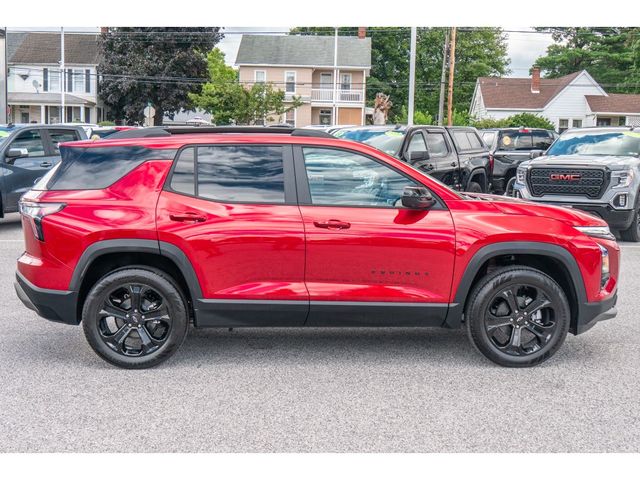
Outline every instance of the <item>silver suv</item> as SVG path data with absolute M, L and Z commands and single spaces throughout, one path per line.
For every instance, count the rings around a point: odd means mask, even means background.
M 523 162 L 517 170 L 513 195 L 519 198 L 581 209 L 600 216 L 615 230 L 619 231 L 623 240 L 638 242 L 640 238 L 640 197 L 639 193 L 640 183 L 640 127 L 596 127 L 570 130 L 563 133 L 546 152 L 544 156 Z

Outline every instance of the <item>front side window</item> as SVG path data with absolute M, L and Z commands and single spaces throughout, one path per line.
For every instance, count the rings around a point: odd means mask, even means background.
M 45 151 L 44 144 L 41 137 L 40 131 L 36 130 L 27 130 L 27 131 L 20 133 L 11 144 L 9 148 L 26 149 L 28 153 L 27 157 L 40 157 L 45 156 Z
M 449 152 L 446 141 L 442 133 L 427 133 L 427 143 L 430 154 L 430 156 L 435 157 L 439 157 L 448 156 Z
M 424 136 L 420 132 L 416 132 L 411 138 L 407 151 L 409 154 L 413 152 L 427 152 L 427 146 L 425 142 Z
M 283 146 L 272 146 L 238 145 L 236 146 L 213 146 L 197 147 L 196 172 L 197 181 L 195 194 L 203 198 L 221 201 L 251 203 L 285 203 L 284 183 Z
M 289 72 L 285 72 L 285 93 L 290 94 L 294 94 L 296 90 L 296 72 L 292 71 L 287 71 Z
M 321 148 L 305 147 L 303 150 L 312 204 L 317 205 L 324 205 L 386 207 L 399 207 L 405 186 L 419 186 L 416 182 L 391 168 L 377 161 L 354 152 L 343 150 Z

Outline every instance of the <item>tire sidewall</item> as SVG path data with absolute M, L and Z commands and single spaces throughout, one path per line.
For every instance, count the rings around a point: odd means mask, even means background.
M 486 280 L 481 282 L 475 289 L 465 316 L 468 332 L 472 341 L 481 353 L 494 362 L 504 366 L 515 367 L 523 367 L 535 365 L 544 361 L 553 355 L 565 340 L 570 325 L 570 309 L 566 296 L 560 287 L 553 279 L 542 272 L 528 268 L 512 268 L 497 272 Z M 491 301 L 493 300 L 497 292 L 510 286 L 529 285 L 538 288 L 555 303 L 555 320 L 558 325 L 550 341 L 537 352 L 520 357 L 509 355 L 501 351 L 494 346 L 485 328 L 484 317 Z
M 158 364 L 170 357 L 180 346 L 183 342 L 188 328 L 188 318 L 185 300 L 175 284 L 154 270 L 148 269 L 136 268 L 116 271 L 106 275 L 94 285 L 87 296 L 83 306 L 82 315 L 83 329 L 88 342 L 95 352 L 107 362 L 123 368 L 147 368 Z M 99 321 L 98 314 L 108 294 L 120 285 L 127 283 L 137 283 L 147 285 L 157 290 L 164 298 L 172 321 L 169 336 L 163 345 L 153 353 L 140 357 L 130 357 L 119 354 L 111 349 L 103 340 L 99 332 Z

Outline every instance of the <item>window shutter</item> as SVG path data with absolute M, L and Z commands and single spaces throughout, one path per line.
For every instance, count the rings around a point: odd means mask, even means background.
M 48 91 L 49 87 L 49 81 L 48 68 L 44 68 L 43 71 L 43 91 L 46 92 Z
M 66 91 L 68 92 L 72 92 L 73 90 L 73 69 L 68 69 L 67 72 L 67 80 Z
M 86 93 L 90 93 L 91 91 L 91 76 L 90 71 L 91 70 L 87 69 L 85 71 L 85 91 Z

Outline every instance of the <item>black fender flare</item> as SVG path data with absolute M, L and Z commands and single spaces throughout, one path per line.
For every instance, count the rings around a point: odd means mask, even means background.
M 572 282 L 577 300 L 577 315 L 580 316 L 580 311 L 587 302 L 586 289 L 582 275 L 576 260 L 568 250 L 559 245 L 541 242 L 499 242 L 484 246 L 475 253 L 467 265 L 463 275 L 455 291 L 454 301 L 450 304 L 445 323 L 447 327 L 460 328 L 466 301 L 473 281 L 482 266 L 489 259 L 498 256 L 524 254 L 550 257 L 560 262 L 568 273 Z
M 489 185 L 489 179 L 486 170 L 481 166 L 475 168 L 469 172 L 465 187 L 465 191 L 469 187 L 470 183 L 478 177 L 482 177 L 485 183 L 480 183 L 484 193 L 488 193 Z
M 122 252 L 139 253 L 150 253 L 163 256 L 174 262 L 184 277 L 189 288 L 192 300 L 202 298 L 201 288 L 193 266 L 184 252 L 178 247 L 170 243 L 154 240 L 128 239 L 115 239 L 95 242 L 84 251 L 77 263 L 70 282 L 69 290 L 79 292 L 81 284 L 90 265 L 99 257 L 106 254 Z

